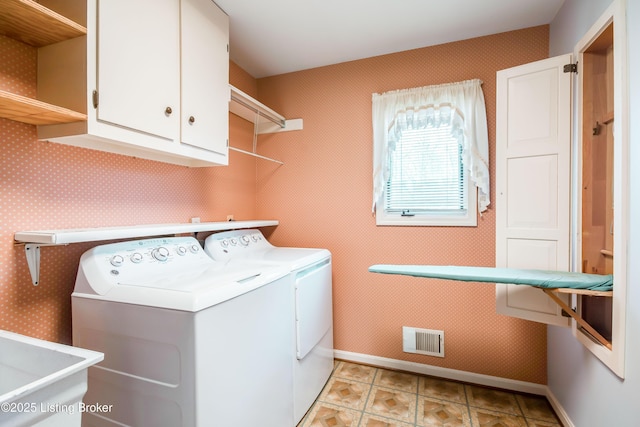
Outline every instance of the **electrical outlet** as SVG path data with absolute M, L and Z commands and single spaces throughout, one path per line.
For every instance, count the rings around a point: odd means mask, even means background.
M 200 223 L 201 221 L 200 217 L 192 217 L 191 219 L 191 223 Z

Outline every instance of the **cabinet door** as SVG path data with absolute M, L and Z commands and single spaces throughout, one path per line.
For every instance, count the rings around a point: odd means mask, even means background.
M 99 120 L 171 140 L 177 139 L 179 134 L 180 100 L 179 4 L 179 0 L 100 0 L 98 4 L 97 76 L 99 99 L 97 115 Z
M 563 66 L 571 62 L 571 55 L 566 55 L 520 66 L 498 72 L 497 81 L 496 207 L 496 266 L 501 267 L 568 271 L 570 256 L 570 104 L 571 74 L 563 72 Z M 569 318 L 562 317 L 560 308 L 540 290 L 532 287 L 498 284 L 496 288 L 496 306 L 499 313 L 545 323 L 569 326 Z
M 183 143 L 226 155 L 228 150 L 228 118 L 230 91 L 228 84 L 229 63 L 228 48 L 228 33 L 229 29 L 228 16 L 210 0 L 181 0 L 182 39 L 182 74 L 181 78 L 182 98 L 182 126 L 181 139 Z

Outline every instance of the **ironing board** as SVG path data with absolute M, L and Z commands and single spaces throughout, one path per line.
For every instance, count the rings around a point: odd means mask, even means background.
M 607 340 L 584 320 L 559 297 L 556 293 L 569 293 L 593 296 L 611 297 L 613 293 L 613 276 L 570 272 L 506 268 L 458 266 L 422 265 L 380 265 L 369 266 L 369 271 L 375 273 L 394 274 L 418 277 L 474 282 L 512 284 L 539 287 L 557 304 L 582 327 L 607 348 L 611 349 L 611 343 Z

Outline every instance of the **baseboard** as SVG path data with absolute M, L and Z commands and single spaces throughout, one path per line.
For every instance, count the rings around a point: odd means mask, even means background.
M 509 390 L 546 396 L 547 394 L 547 386 L 545 385 L 508 379 L 452 369 L 433 366 L 419 363 L 349 352 L 338 350 L 334 350 L 334 356 L 338 359 L 350 361 L 382 367 L 438 377 L 448 379 Z
M 575 427 L 569 418 L 566 412 L 546 385 L 514 380 L 452 369 L 439 367 L 413 362 L 399 360 L 370 355 L 338 350 L 334 350 L 334 358 L 343 360 L 385 368 L 432 376 L 486 386 L 499 388 L 512 391 L 546 396 L 560 419 L 564 427 Z
M 574 423 L 571 420 L 568 415 L 555 396 L 547 386 L 547 392 L 546 396 L 551 405 L 555 411 L 557 416 L 561 420 L 563 427 L 575 427 Z

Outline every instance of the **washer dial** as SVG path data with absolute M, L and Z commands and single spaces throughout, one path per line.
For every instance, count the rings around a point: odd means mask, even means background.
M 153 258 L 159 261 L 165 261 L 168 259 L 169 255 L 169 250 L 165 247 L 161 246 L 152 250 L 152 254 Z

